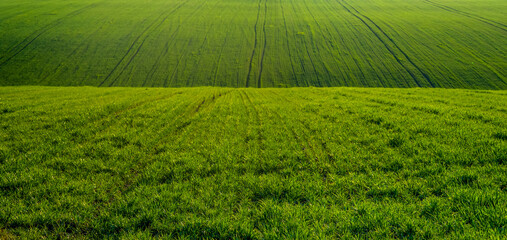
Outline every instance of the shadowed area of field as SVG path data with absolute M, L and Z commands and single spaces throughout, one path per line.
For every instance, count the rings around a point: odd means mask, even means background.
M 504 236 L 507 219 L 507 130 L 507 91 L 423 89 L 301 88 L 281 89 L 186 88 L 176 89 L 145 88 L 1 87 L 0 95 L 0 237 L 19 236 L 23 238 L 103 238 L 107 236 L 125 238 L 239 238 L 243 239 L 402 238 L 427 239 L 459 238 L 486 239 Z
M 507 89 L 506 68 L 507 24 L 505 17 L 507 2 L 500 0 L 469 1 L 429 0 L 209 0 L 146 0 L 88 0 L 12 1 L 0 0 L 0 85 L 109 86 L 181 87 L 202 86 L 255 87 L 322 86 L 391 87 L 428 87 L 494 89 Z

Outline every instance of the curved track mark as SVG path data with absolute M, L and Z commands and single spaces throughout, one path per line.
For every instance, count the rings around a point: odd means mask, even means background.
M 42 35 L 61 23 L 65 20 L 69 18 L 73 17 L 89 9 L 97 6 L 99 4 L 94 3 L 72 12 L 68 14 L 63 17 L 56 20 L 31 34 L 22 41 L 13 47 L 8 51 L 10 56 L 4 60 L 0 62 L 0 67 L 4 65 L 24 50 L 31 44 L 35 41 Z
M 264 11 L 263 31 L 263 33 L 264 43 L 260 61 L 259 73 L 258 77 L 257 86 L 259 89 L 261 86 L 261 80 L 263 68 L 263 64 L 266 48 L 267 43 L 266 30 L 267 9 L 267 0 L 265 0 L 264 5 L 265 6 Z
M 304 1 L 305 6 L 308 12 L 319 29 L 320 32 L 322 37 L 328 42 L 332 42 L 324 33 L 323 28 L 312 12 L 311 12 L 309 7 L 306 1 Z M 321 82 L 316 70 L 313 60 L 312 60 L 308 51 L 308 45 L 307 47 L 307 54 L 309 57 L 313 66 L 318 82 L 319 87 L 322 87 L 322 82 Z M 326 71 L 326 73 L 327 77 L 328 77 L 326 82 L 327 86 L 330 86 L 331 75 L 329 70 L 325 64 L 323 64 Z M 317 51 L 320 55 L 320 50 L 318 46 L 315 42 L 312 33 L 312 42 L 311 40 L 313 46 Z
M 175 12 L 190 0 L 186 0 L 188 1 L 183 2 L 175 8 L 170 11 L 166 13 L 162 13 L 159 17 L 146 28 L 141 33 L 134 41 L 124 55 L 111 71 L 106 77 L 98 86 L 103 86 L 108 80 L 112 78 L 112 76 L 124 61 L 130 53 L 134 51 L 134 47 L 140 40 L 144 35 L 144 38 L 141 43 L 137 48 L 126 64 L 119 73 L 108 86 L 112 86 L 118 79 L 121 75 L 123 71 L 127 68 L 132 61 L 139 52 L 149 35 L 148 33 L 158 28 L 168 19 L 171 14 Z
M 399 46 L 395 43 L 393 39 L 382 30 L 376 23 L 366 16 L 362 14 L 354 8 L 349 4 L 344 1 L 337 1 L 344 9 L 355 17 L 363 23 L 377 38 L 386 48 L 396 60 L 411 76 L 414 80 L 418 87 L 423 86 L 411 69 L 408 68 L 397 55 L 387 42 L 382 39 L 381 34 L 388 39 L 390 43 L 394 46 L 394 49 L 398 50 L 403 56 L 423 77 L 430 85 L 432 87 L 437 87 L 430 79 L 428 75 L 421 70 Z M 373 29 L 375 28 L 381 33 L 379 34 Z M 373 27 L 369 25 L 366 21 L 370 22 L 373 26 Z M 343 4 L 346 4 L 350 7 L 348 8 Z M 350 11 L 351 8 L 354 12 Z
M 444 10 L 450 12 L 464 16 L 473 19 L 477 20 L 494 27 L 499 29 L 503 31 L 507 31 L 507 25 L 488 19 L 477 15 L 462 11 L 456 9 L 442 4 L 433 2 L 429 0 L 422 0 L 426 3 L 434 6 Z
M 220 64 L 222 57 L 223 51 L 227 41 L 227 36 L 229 32 L 228 30 L 226 34 L 226 35 L 222 44 L 221 48 L 217 62 L 217 66 L 216 66 L 214 75 L 213 80 L 213 86 L 217 86 L 216 83 L 218 77 L 218 73 L 220 65 Z
M 255 51 L 257 47 L 258 42 L 257 39 L 257 26 L 259 21 L 261 9 L 261 1 L 263 0 L 259 0 L 258 5 L 258 12 L 256 22 L 254 26 L 254 44 L 252 52 L 250 59 L 248 72 L 246 80 L 246 87 L 249 87 L 250 85 L 250 76 L 252 68 L 254 56 L 255 56 Z
M 282 15 L 284 23 L 286 39 L 287 49 L 291 66 L 293 76 L 296 81 L 296 86 L 298 81 L 294 66 L 290 48 L 289 39 L 288 29 L 286 21 L 285 13 L 284 11 L 283 4 L 280 0 L 280 5 L 282 13 Z

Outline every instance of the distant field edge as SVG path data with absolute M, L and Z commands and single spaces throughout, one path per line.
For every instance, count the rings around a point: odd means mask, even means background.
M 149 86 L 104 86 L 82 85 L 75 86 L 75 85 L 54 86 L 42 85 L 0 85 L 0 89 L 5 88 L 82 88 L 109 89 L 107 88 L 116 89 L 126 88 L 129 89 L 195 89 L 204 88 L 227 89 L 235 89 L 239 90 L 252 89 L 306 89 L 352 89 L 437 89 L 460 90 L 485 91 L 506 91 L 507 87 L 503 88 L 487 88 L 473 87 L 469 88 L 457 87 L 392 87 L 370 86 L 332 86 L 328 87 L 324 86 L 308 86 L 304 87 L 300 86 L 269 87 L 242 87 L 220 86 L 191 86 L 171 87 Z

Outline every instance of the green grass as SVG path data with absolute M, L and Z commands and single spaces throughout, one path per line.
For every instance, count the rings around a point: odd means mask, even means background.
M 105 0 L 0 0 L 0 161 L 0 239 L 148 239 L 153 238 L 212 239 L 502 239 L 507 233 L 507 75 L 506 1 L 498 0 Z M 296 86 L 341 86 L 386 88 L 287 88 Z M 64 87 L 60 86 L 130 86 L 139 88 Z
M 289 0 L 134 0 L 24 0 L 16 1 L 0 0 L 0 85 L 105 86 L 189 87 L 196 86 L 261 87 L 314 86 L 400 87 L 428 87 L 494 89 L 507 89 L 506 69 L 507 25 L 505 17 L 507 2 L 503 0 Z
M 174 238 L 309 239 L 346 239 L 402 238 L 415 239 L 500 239 L 505 236 L 507 223 L 507 92 L 478 90 L 323 88 L 261 89 L 201 88 L 162 89 L 158 88 L 26 87 L 1 87 L 0 92 L 0 237 L 41 238 Z

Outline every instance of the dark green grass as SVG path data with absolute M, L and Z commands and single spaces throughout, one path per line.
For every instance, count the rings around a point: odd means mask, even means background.
M 351 88 L 259 89 L 193 88 L 171 89 L 3 87 L 0 92 L 0 238 L 19 236 L 23 238 L 154 238 L 323 239 L 374 239 L 378 238 L 439 239 L 500 239 L 506 234 L 507 214 L 507 91 L 493 91 L 422 89 L 367 89 Z
M 187 87 L 194 86 L 265 87 L 308 86 L 406 87 L 428 87 L 494 89 L 507 89 L 506 68 L 507 24 L 506 20 L 507 2 L 503 0 L 460 1 L 440 0 L 194 0 L 52 0 L 47 1 L 31 0 L 16 1 L 0 0 L 0 85 L 107 86 Z

